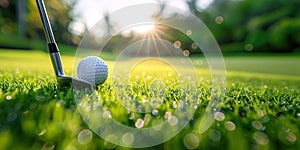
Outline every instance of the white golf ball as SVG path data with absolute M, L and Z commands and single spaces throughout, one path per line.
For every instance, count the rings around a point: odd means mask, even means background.
M 99 85 L 103 84 L 106 80 L 108 76 L 108 69 L 107 65 L 104 61 L 104 60 L 96 56 L 89 56 L 80 61 L 80 62 L 77 68 L 77 70 L 78 78 L 89 82 L 95 85 Z

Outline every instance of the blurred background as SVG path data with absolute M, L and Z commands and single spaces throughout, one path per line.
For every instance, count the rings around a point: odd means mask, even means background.
M 144 1 L 134 0 L 113 0 L 109 1 L 101 0 L 91 0 L 87 1 L 81 0 L 45 0 L 45 4 L 47 8 L 48 14 L 58 43 L 66 47 L 77 47 L 82 37 L 99 19 L 104 18 L 107 24 L 105 31 L 110 32 L 114 22 L 110 22 L 110 13 L 124 7 L 136 4 L 148 3 L 158 3 L 160 7 L 154 17 L 158 18 L 164 11 L 165 5 L 172 5 L 191 12 L 204 22 L 217 40 L 221 48 L 224 53 L 243 53 L 258 52 L 264 53 L 268 52 L 273 53 L 291 53 L 300 51 L 300 10 L 300 0 L 200 0 L 148 0 Z M 43 33 L 42 26 L 35 0 L 0 0 L 0 48 L 13 49 L 22 49 L 26 50 L 37 49 L 47 50 Z M 163 31 L 170 35 L 163 38 L 173 41 L 179 40 L 181 45 L 181 49 L 188 50 L 192 54 L 197 52 L 197 46 L 184 34 L 164 26 Z M 138 36 L 147 31 L 144 27 L 140 29 L 137 28 L 126 35 L 120 34 L 110 41 L 111 51 L 116 53 L 120 50 L 117 45 L 123 42 L 127 42 L 134 37 Z M 173 17 L 178 17 L 179 14 L 174 14 L 162 19 L 169 19 Z M 178 39 L 171 39 L 175 37 Z

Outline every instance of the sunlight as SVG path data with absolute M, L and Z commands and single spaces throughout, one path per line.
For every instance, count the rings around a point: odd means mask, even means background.
M 132 27 L 132 29 L 134 32 L 141 33 L 141 34 L 149 32 L 153 30 L 155 26 L 154 24 L 141 24 L 143 25 L 139 25 Z
M 203 10 L 207 8 L 213 1 L 214 0 L 201 0 L 197 1 L 197 4 L 196 4 L 199 9 Z

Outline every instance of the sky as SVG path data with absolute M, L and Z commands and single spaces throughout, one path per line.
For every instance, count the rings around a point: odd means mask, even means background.
M 78 2 L 75 8 L 75 14 L 78 14 L 80 17 L 77 18 L 72 27 L 74 31 L 75 32 L 79 32 L 83 31 L 84 26 L 82 25 L 84 24 L 89 28 L 90 28 L 100 20 L 103 18 L 103 14 L 107 13 L 111 13 L 118 10 L 123 8 L 126 7 L 139 4 L 152 3 L 158 3 L 164 0 L 78 0 Z M 188 10 L 188 6 L 186 5 L 185 0 L 166 0 L 167 5 L 171 5 L 177 7 L 178 7 L 184 10 Z M 203 8 L 210 4 L 213 0 L 199 0 L 198 5 Z

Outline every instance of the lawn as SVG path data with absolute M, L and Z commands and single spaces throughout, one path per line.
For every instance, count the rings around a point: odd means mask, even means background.
M 211 99 L 211 88 L 210 74 L 204 56 L 194 56 L 190 58 L 195 65 L 197 73 L 200 77 L 197 84 L 192 87 L 188 79 L 179 80 L 170 76 L 170 70 L 162 64 L 157 68 L 149 63 L 139 65 L 134 75 L 129 77 L 129 83 L 127 87 L 119 84 L 127 82 L 116 78 L 111 78 L 95 93 L 99 98 L 96 102 L 104 109 L 103 118 L 113 118 L 122 124 L 135 128 L 147 128 L 157 125 L 162 122 L 167 121 L 177 127 L 176 118 L 183 119 L 176 115 L 175 109 L 180 108 L 183 100 L 194 112 L 186 126 L 176 136 L 164 143 L 148 148 L 149 149 L 254 149 L 300 149 L 300 143 L 300 58 L 299 54 L 275 54 L 269 55 L 253 54 L 241 55 L 225 56 L 227 85 L 224 99 L 219 103 L 220 109 L 213 114 L 215 120 L 208 130 L 202 133 L 199 132 L 202 117 Z M 0 52 L 0 139 L 1 143 L 0 149 L 130 149 L 107 142 L 93 131 L 83 119 L 90 114 L 94 118 L 96 114 L 87 107 L 77 107 L 72 89 L 59 89 L 56 84 L 49 56 L 41 51 L 2 50 Z M 141 104 L 149 102 L 153 93 L 149 87 L 153 86 L 152 82 L 157 78 L 163 80 L 168 88 L 162 90 L 164 95 L 161 99 L 159 107 L 152 111 L 145 113 L 136 113 L 132 111 Z M 67 74 L 72 75 L 74 57 L 66 55 L 62 57 Z M 124 97 L 128 99 L 133 97 L 137 99 L 137 102 L 122 103 L 119 99 Z M 132 144 L 132 136 L 122 136 L 123 143 Z M 114 87 L 117 87 L 126 94 L 114 93 Z M 111 70 L 115 62 L 107 60 L 108 64 Z M 104 128 L 110 128 L 104 122 L 97 122 L 93 125 L 103 123 Z M 197 93 L 195 101 L 190 101 L 190 97 L 195 95 Z M 147 67 L 146 74 L 138 71 Z M 168 134 L 162 130 L 158 129 L 159 133 Z M 117 139 L 117 135 L 108 135 Z M 153 87 L 158 89 L 158 84 Z M 113 130 L 102 130 L 108 132 Z

